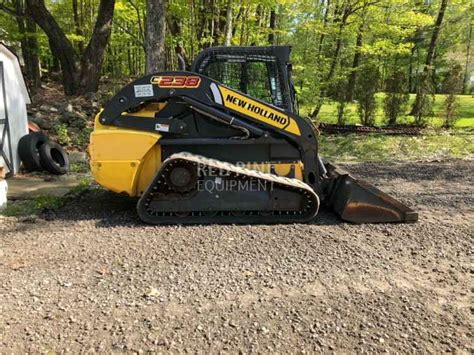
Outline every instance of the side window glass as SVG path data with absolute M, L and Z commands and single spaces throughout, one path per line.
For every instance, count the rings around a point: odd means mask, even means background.
M 204 71 L 204 74 L 230 87 L 245 93 L 251 96 L 274 105 L 282 107 L 283 101 L 278 73 L 278 68 L 275 62 L 267 61 L 218 61 L 210 62 Z
M 262 62 L 250 62 L 246 63 L 247 69 L 248 85 L 247 89 L 247 93 L 251 96 L 272 104 L 274 103 L 272 94 L 271 85 L 271 79 L 268 72 L 266 63 Z
M 242 69 L 241 68 L 241 63 L 237 62 L 228 62 L 217 61 L 209 63 L 207 67 L 204 74 L 224 84 L 225 85 L 238 90 L 241 90 L 240 86 Z

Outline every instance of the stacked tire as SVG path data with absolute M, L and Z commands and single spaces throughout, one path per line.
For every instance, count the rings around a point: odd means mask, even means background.
M 69 170 L 69 160 L 67 154 L 59 144 L 49 141 L 48 137 L 42 132 L 31 132 L 20 139 L 18 146 L 18 152 L 24 167 L 28 172 L 39 171 L 46 171 L 55 175 L 65 175 Z

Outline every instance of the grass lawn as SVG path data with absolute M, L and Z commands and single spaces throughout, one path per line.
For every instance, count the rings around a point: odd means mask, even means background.
M 392 160 L 399 161 L 427 160 L 451 158 L 460 158 L 474 155 L 474 141 L 471 133 L 465 132 L 457 132 L 453 130 L 426 134 L 421 136 L 390 136 L 378 134 L 360 135 L 351 134 L 347 135 L 321 135 L 319 141 L 320 154 L 329 161 L 339 162 L 388 161 Z
M 458 107 L 457 112 L 459 118 L 455 125 L 455 128 L 470 128 L 474 127 L 474 96 L 470 95 L 458 95 Z M 337 106 L 335 102 L 328 101 L 322 106 L 319 117 L 319 121 L 327 123 L 337 123 Z M 430 121 L 430 125 L 433 127 L 441 127 L 443 123 L 443 115 L 445 95 L 435 95 L 434 116 Z M 376 96 L 378 107 L 376 114 L 376 125 L 380 126 L 383 125 L 385 120 L 383 108 L 383 103 L 384 93 L 378 93 Z M 355 124 L 359 123 L 359 118 L 357 112 L 357 106 L 354 102 L 347 105 L 347 124 Z M 405 123 L 407 124 L 415 122 L 413 116 L 401 116 L 399 123 Z M 301 113 L 307 116 L 312 108 L 311 106 L 302 106 Z M 409 111 L 416 95 L 411 93 L 407 111 Z
M 351 134 L 347 135 L 321 135 L 319 140 L 320 144 L 320 152 L 323 157 L 331 161 L 348 162 L 404 160 L 425 160 L 448 158 L 459 158 L 474 155 L 474 142 L 473 138 L 474 118 L 474 97 L 470 95 L 458 95 L 458 120 L 455 125 L 455 129 L 447 130 L 439 129 L 443 123 L 443 110 L 445 95 L 435 95 L 434 116 L 430 120 L 430 129 L 420 136 L 391 136 L 378 134 L 360 135 Z M 319 118 L 320 122 L 331 123 L 337 123 L 337 106 L 335 102 L 327 101 L 322 107 Z M 382 126 L 385 122 L 383 107 L 384 93 L 378 93 L 376 97 L 378 105 L 376 116 L 376 125 Z M 358 124 L 359 120 L 356 103 L 350 103 L 347 110 L 347 124 Z M 401 118 L 399 123 L 409 124 L 414 122 L 414 117 L 406 115 Z M 302 115 L 307 115 L 313 107 L 303 106 L 301 110 Z M 411 94 L 407 111 L 411 108 L 415 95 Z

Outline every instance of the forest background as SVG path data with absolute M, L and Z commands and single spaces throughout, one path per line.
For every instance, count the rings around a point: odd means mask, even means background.
M 318 122 L 375 126 L 400 124 L 470 132 L 474 124 L 474 66 L 472 60 L 472 34 L 474 7 L 472 0 L 263 0 L 0 0 L 0 40 L 19 54 L 31 93 L 43 95 L 42 88 L 55 84 L 60 85 L 66 100 L 106 91 L 108 98 L 125 83 L 146 73 L 177 69 L 177 47 L 183 48 L 188 65 L 205 48 L 212 46 L 246 46 L 291 45 L 294 81 L 298 96 L 300 113 Z M 462 139 L 458 148 L 472 150 L 472 138 Z M 60 124 L 55 129 L 68 129 Z

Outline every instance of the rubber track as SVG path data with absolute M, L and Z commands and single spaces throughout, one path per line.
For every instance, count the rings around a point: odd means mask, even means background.
M 282 177 L 274 174 L 264 173 L 225 162 L 186 152 L 180 152 L 172 155 L 163 162 L 162 167 L 155 177 L 152 183 L 139 201 L 137 207 L 138 213 L 140 217 L 144 222 L 152 224 L 189 224 L 232 223 L 239 224 L 262 223 L 272 224 L 273 223 L 284 223 L 307 222 L 311 220 L 317 215 L 320 203 L 319 198 L 309 185 L 297 179 Z M 170 212 L 152 211 L 150 207 L 150 203 L 154 198 L 154 191 L 156 191 L 163 171 L 169 165 L 182 160 L 198 165 L 229 172 L 238 176 L 245 176 L 256 179 L 262 179 L 290 190 L 298 190 L 306 197 L 305 210 L 300 212 L 292 211 L 243 211 L 240 213 L 225 211 L 209 211 L 205 210 L 192 212 L 187 215 L 181 215 L 175 212 Z

